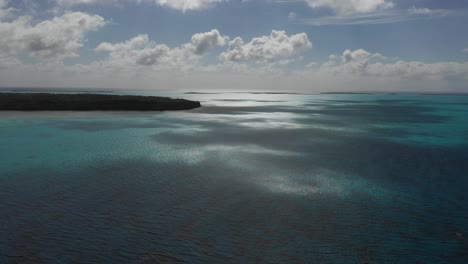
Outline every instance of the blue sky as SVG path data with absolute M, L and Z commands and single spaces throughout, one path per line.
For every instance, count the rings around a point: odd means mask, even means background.
M 392 0 L 298 0 L 284 1 L 262 0 L 75 0 L 0 0 L 0 86 L 17 87 L 65 87 L 88 88 L 169 89 L 288 90 L 313 92 L 330 91 L 382 90 L 468 92 L 468 2 L 460 0 L 437 1 L 415 0 L 410 1 Z

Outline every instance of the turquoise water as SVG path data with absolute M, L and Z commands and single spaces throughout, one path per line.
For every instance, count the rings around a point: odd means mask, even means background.
M 154 93 L 203 101 L 204 108 L 182 112 L 146 113 L 26 113 L 0 112 L 0 263 L 393 263 L 468 263 L 468 96 L 372 95 L 301 95 L 233 93 L 204 94 Z

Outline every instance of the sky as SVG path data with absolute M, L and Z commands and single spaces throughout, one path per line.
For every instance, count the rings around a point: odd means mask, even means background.
M 432 92 L 468 92 L 468 1 L 461 0 L 215 0 L 0 0 L 0 87 L 24 87 L 94 89 L 163 90 L 191 90 L 271 91 L 316 93 L 321 92 L 379 91 Z

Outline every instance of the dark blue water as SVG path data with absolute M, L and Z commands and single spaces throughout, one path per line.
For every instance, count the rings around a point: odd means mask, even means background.
M 0 263 L 468 263 L 468 96 L 362 95 L 281 95 L 224 93 L 220 94 L 178 94 L 176 96 L 201 100 L 204 107 L 193 111 L 156 113 L 0 113 Z

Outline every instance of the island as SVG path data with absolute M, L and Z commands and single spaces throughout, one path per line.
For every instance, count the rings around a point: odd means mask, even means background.
M 146 96 L 122 95 L 82 93 L 74 94 L 48 93 L 0 93 L 0 111 L 93 111 L 155 111 L 178 110 L 188 110 L 201 107 L 200 102 L 181 99 L 174 99 L 166 97 Z

